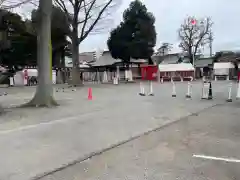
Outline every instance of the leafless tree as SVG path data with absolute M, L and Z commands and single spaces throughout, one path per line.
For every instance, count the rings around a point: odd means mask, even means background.
M 199 52 L 200 48 L 201 47 L 209 43 L 212 37 L 212 27 L 213 23 L 211 19 L 211 18 L 200 19 L 198 20 L 193 17 L 189 17 L 185 19 L 178 32 L 179 34 L 180 42 L 181 40 L 179 47 L 185 52 L 187 52 L 187 54 L 189 57 L 190 61 L 193 65 L 194 62 L 194 59 L 197 53 Z
M 55 4 L 61 8 L 66 14 L 70 24 L 71 28 L 70 37 L 72 44 L 72 49 L 71 47 L 72 53 L 73 66 L 72 75 L 72 84 L 77 85 L 81 84 L 79 77 L 79 44 L 87 38 L 90 33 L 98 33 L 105 29 L 110 25 L 111 19 L 109 16 L 115 9 L 119 4 L 122 0 L 54 0 Z

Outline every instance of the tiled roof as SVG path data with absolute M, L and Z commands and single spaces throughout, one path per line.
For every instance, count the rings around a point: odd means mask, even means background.
M 104 51 L 102 55 L 103 56 L 99 56 L 101 57 L 95 61 L 97 62 L 92 63 L 92 66 L 108 66 L 113 65 L 113 64 L 122 62 L 122 60 L 118 59 L 114 59 L 111 55 L 109 51 Z M 140 59 L 131 59 L 131 62 L 134 63 L 146 63 L 147 61 L 148 60 Z
M 80 53 L 79 56 L 79 61 L 80 63 L 87 62 L 92 62 L 96 60 L 94 54 L 96 53 L 94 52 L 83 52 L 85 53 Z
M 197 59 L 195 62 L 195 67 L 203 67 L 208 66 L 208 65 L 213 63 L 213 58 L 199 58 L 201 59 Z
M 227 52 L 222 52 L 222 55 L 219 57 L 218 57 L 216 61 L 219 62 L 231 62 L 236 60 L 240 61 L 240 53 L 238 52 L 233 52 L 225 51 Z

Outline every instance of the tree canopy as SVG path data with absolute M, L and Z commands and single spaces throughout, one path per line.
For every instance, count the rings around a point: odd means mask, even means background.
M 67 18 L 66 14 L 58 7 L 57 6 L 53 6 L 52 8 L 51 25 L 51 36 L 52 44 L 53 66 L 60 66 L 61 62 L 61 56 L 63 59 L 65 55 L 65 51 L 68 50 L 71 43 L 68 40 L 67 42 L 67 38 L 70 34 L 70 25 Z M 37 34 L 38 24 L 39 18 L 39 14 L 38 9 L 32 11 L 32 21 L 34 29 L 34 33 Z
M 36 37 L 28 31 L 27 22 L 23 21 L 21 17 L 18 14 L 14 13 L 4 10 L 0 10 L 1 22 L 0 21 L 1 31 L 2 37 L 0 42 L 1 42 L 0 50 L 1 54 L 0 59 L 0 64 L 6 66 L 10 69 L 16 69 L 20 66 L 23 66 L 27 64 L 32 64 L 33 62 L 36 58 Z
M 6 10 L 0 10 L 0 31 L 1 35 L 0 46 L 0 64 L 8 68 L 17 70 L 27 65 L 30 66 L 37 66 L 37 29 L 38 29 L 37 25 L 38 19 L 37 14 L 38 10 L 33 10 L 31 20 L 23 20 L 20 15 L 11 12 Z M 52 44 L 53 66 L 60 65 L 60 58 L 64 59 L 66 48 L 67 50 L 70 43 L 65 39 L 69 34 L 69 25 L 65 15 L 60 8 L 53 6 L 52 21 L 51 31 L 52 35 Z
M 151 58 L 152 54 L 153 54 L 156 43 L 156 33 L 154 23 L 155 23 L 155 19 L 152 13 L 149 12 L 144 4 L 138 0 L 134 0 L 136 1 L 131 2 L 129 8 L 124 11 L 123 16 L 123 21 L 116 28 L 111 31 L 110 36 L 107 42 L 107 44 L 113 58 L 122 60 L 127 63 L 130 61 L 130 58 L 141 59 L 147 59 Z

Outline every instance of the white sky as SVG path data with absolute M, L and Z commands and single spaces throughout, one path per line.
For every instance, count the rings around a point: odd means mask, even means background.
M 195 16 L 196 18 L 200 18 L 210 16 L 214 22 L 213 30 L 214 36 L 213 49 L 214 51 L 223 50 L 240 49 L 240 26 L 238 22 L 240 21 L 240 13 L 239 9 L 240 5 L 240 1 L 234 0 L 142 0 L 147 7 L 149 11 L 153 13 L 156 19 L 157 43 L 156 48 L 160 46 L 161 42 L 168 42 L 174 44 L 174 48 L 173 51 L 178 51 L 178 40 L 177 31 L 184 18 L 188 16 Z M 80 47 L 80 51 L 90 51 L 97 48 L 107 48 L 106 43 L 109 33 L 105 33 L 107 34 L 96 35 L 88 37 Z M 115 24 L 119 23 L 122 16 L 123 10 L 127 8 L 131 0 L 123 0 L 123 3 L 118 12 L 115 13 Z
M 173 51 L 178 51 L 178 40 L 177 31 L 181 24 L 184 19 L 188 16 L 194 16 L 197 18 L 202 18 L 207 16 L 211 17 L 214 23 L 213 30 L 214 37 L 213 48 L 214 51 L 223 50 L 240 50 L 240 26 L 238 22 L 240 22 L 240 13 L 239 9 L 240 5 L 240 1 L 236 0 L 142 0 L 147 7 L 149 11 L 153 13 L 156 19 L 157 43 L 156 48 L 158 48 L 162 42 L 166 42 L 174 44 L 174 48 Z M 110 32 L 100 34 L 94 35 L 89 36 L 80 46 L 80 52 L 97 50 L 98 49 L 107 49 L 106 42 Z M 128 6 L 131 0 L 123 0 L 121 7 L 113 14 L 114 23 L 110 27 L 113 28 L 118 25 L 122 17 L 122 13 Z M 24 10 L 26 12 L 30 12 L 28 7 Z

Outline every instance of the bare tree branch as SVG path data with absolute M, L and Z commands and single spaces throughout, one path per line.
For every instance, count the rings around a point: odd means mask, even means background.
M 103 15 L 109 15 L 108 11 L 112 6 L 113 2 L 118 1 L 122 1 L 120 0 L 54 0 L 55 5 L 59 6 L 67 16 L 69 20 L 69 24 L 71 25 L 71 33 L 70 37 L 72 44 L 71 48 L 72 54 L 73 67 L 72 74 L 72 80 L 73 84 L 78 84 L 79 74 L 79 45 L 90 33 L 95 32 L 100 32 L 101 28 L 96 25 L 103 24 L 100 20 L 104 21 L 106 17 L 106 16 Z
M 56 4 L 57 5 L 61 8 L 61 10 L 67 14 L 68 16 L 69 12 L 70 11 L 68 11 L 66 6 L 64 0 L 54 0 L 54 1 Z
M 73 0 L 69 0 L 69 2 L 70 2 L 73 7 L 74 5 L 74 4 Z
M 96 0 L 93 0 L 90 5 L 88 9 L 87 8 L 85 0 L 83 0 L 84 2 L 84 6 L 85 20 L 83 24 L 80 36 L 80 40 L 79 40 L 80 42 L 83 37 L 84 37 L 85 33 L 84 35 L 86 25 L 88 21 L 89 17 L 91 11 L 94 6 L 94 5 L 96 2 Z M 92 30 L 91 28 L 90 32 Z
M 99 33 L 105 29 L 107 29 L 111 23 L 109 22 L 111 21 L 106 18 L 110 16 L 112 12 L 109 10 L 112 9 L 118 4 L 113 2 L 117 2 L 117 1 L 121 2 L 121 0 L 103 0 L 105 1 L 99 0 L 54 0 L 55 5 L 59 6 L 66 14 L 69 18 L 71 26 L 78 26 L 79 34 L 78 41 L 81 42 L 90 34 L 94 34 Z M 76 23 L 76 18 L 78 19 Z M 111 19 L 113 18 L 108 18 Z
M 103 14 L 103 13 L 113 1 L 114 0 L 108 0 L 108 1 L 103 7 L 99 13 L 96 19 L 92 24 L 92 26 L 91 24 L 89 28 L 86 32 L 85 30 L 85 34 L 82 36 L 81 36 L 79 40 L 80 42 L 84 40 L 92 30 L 94 27 L 98 22 L 101 18 L 101 17 Z
M 204 46 L 205 44 L 209 43 L 209 40 L 213 23 L 212 22 L 210 18 L 207 18 L 203 20 L 195 20 L 195 18 L 194 17 L 190 17 L 186 19 L 185 19 L 184 23 L 181 26 L 178 32 L 179 38 L 181 41 L 181 43 L 179 45 L 180 49 L 181 47 L 183 51 L 188 52 L 189 57 L 191 61 L 193 60 L 193 56 L 196 56 L 197 52 L 198 53 L 200 46 Z M 192 24 L 193 19 L 196 23 Z
M 24 4 L 31 3 L 35 4 L 33 0 L 14 0 L 16 1 L 12 0 L 11 1 L 9 0 L 0 0 L 0 7 L 1 9 L 5 9 L 6 10 L 15 8 L 20 6 Z

